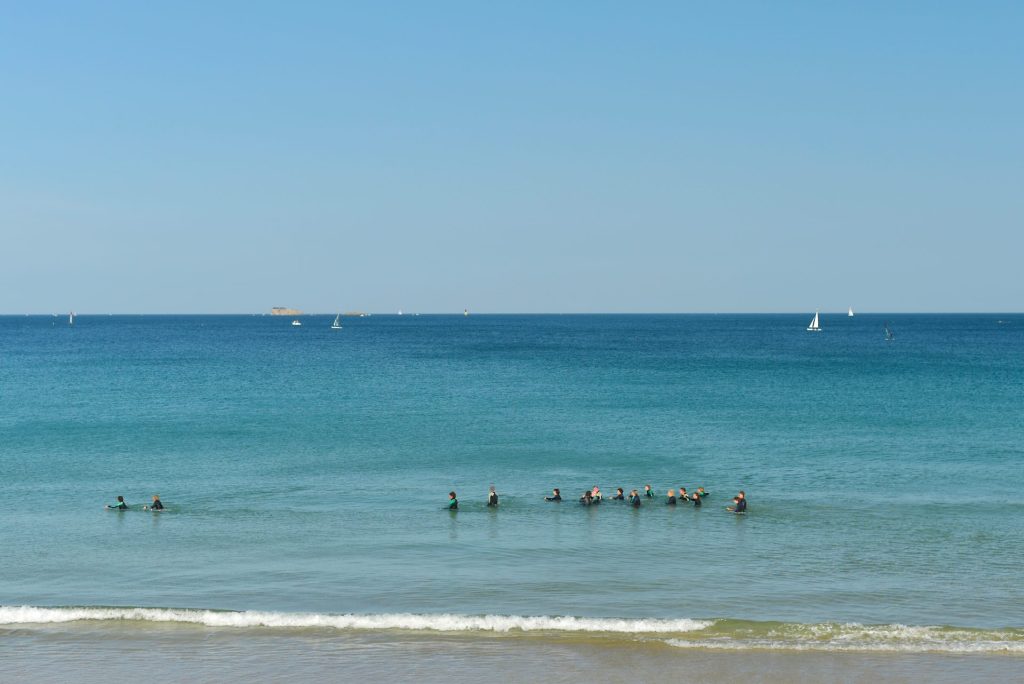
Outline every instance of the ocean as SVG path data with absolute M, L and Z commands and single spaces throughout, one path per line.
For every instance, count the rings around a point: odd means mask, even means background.
M 821 314 L 822 332 L 806 332 L 810 315 L 380 315 L 342 318 L 343 330 L 329 329 L 334 316 L 283 316 L 112 316 L 0 316 L 0 681 L 100 681 L 149 673 L 163 682 L 230 679 L 242 671 L 258 681 L 376 679 L 461 682 L 497 674 L 513 681 L 630 681 L 655 677 L 803 681 L 1008 681 L 1024 674 L 1024 315 L 842 314 Z M 708 489 L 703 507 L 663 504 L 667 488 Z M 650 483 L 657 495 L 636 510 L 609 497 Z M 599 506 L 581 507 L 578 496 L 598 484 L 606 497 Z M 724 510 L 739 489 L 749 498 L 746 516 Z M 154 493 L 167 505 L 161 513 L 140 510 Z M 132 506 L 127 512 L 106 510 L 119 494 Z M 452 489 L 461 501 L 457 513 L 445 509 Z M 562 503 L 544 501 L 555 486 L 562 490 Z M 492 483 L 501 505 L 485 506 Z

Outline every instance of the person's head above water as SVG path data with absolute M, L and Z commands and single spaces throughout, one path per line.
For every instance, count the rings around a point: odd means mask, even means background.
M 645 491 L 651 489 L 651 485 L 649 484 L 645 484 L 644 487 Z
M 451 491 L 449 494 L 449 497 L 453 499 L 456 498 L 456 493 L 455 491 Z
M 560 489 L 558 488 L 553 488 L 553 494 L 558 495 L 560 495 Z
M 160 498 L 161 497 L 157 494 L 155 494 L 151 496 L 153 501 L 158 501 Z
M 124 502 L 124 497 L 120 495 L 116 496 L 117 502 L 122 503 Z
M 620 487 L 616 490 L 619 495 L 623 494 L 624 492 L 623 488 Z

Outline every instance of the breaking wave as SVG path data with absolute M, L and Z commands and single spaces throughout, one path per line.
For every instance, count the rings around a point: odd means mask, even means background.
M 869 625 L 854 623 L 784 623 L 714 619 L 604 618 L 592 617 L 386 613 L 382 614 L 334 614 L 163 608 L 78 606 L 74 607 L 0 606 L 0 627 L 85 622 L 109 622 L 158 623 L 189 624 L 213 628 L 322 629 L 354 632 L 395 630 L 469 634 L 483 632 L 510 634 L 591 635 L 614 639 L 641 640 L 678 648 L 712 649 L 808 651 L 855 651 L 961 653 L 999 653 L 1024 656 L 1024 628 L 978 629 L 945 626 Z

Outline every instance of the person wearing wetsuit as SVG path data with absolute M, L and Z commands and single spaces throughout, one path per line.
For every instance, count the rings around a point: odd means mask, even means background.
M 618 500 L 622 501 L 625 500 L 624 492 L 622 488 L 620 487 L 621 488 L 617 488 L 615 497 L 614 495 L 612 500 Z
M 490 487 L 487 505 L 489 507 L 498 507 L 498 496 L 493 485 Z
M 697 492 L 694 492 L 691 498 L 692 504 L 693 502 L 694 507 L 698 507 L 702 506 L 702 502 L 701 498 Z
M 681 487 L 679 489 L 679 503 L 689 503 L 689 496 L 685 488 Z
M 677 503 L 675 495 L 675 489 L 669 489 L 667 495 L 666 505 L 675 506 Z
M 708 492 L 705 491 L 704 487 L 699 487 L 696 492 L 701 498 L 708 496 Z
M 448 510 L 458 510 L 458 501 L 456 495 L 457 494 L 453 491 L 449 493 L 449 497 Z
M 641 507 L 641 498 L 637 490 L 635 489 L 630 492 L 629 502 L 634 508 Z
M 143 506 L 143 510 L 163 510 L 164 506 L 161 501 L 158 495 L 153 495 L 151 505 L 147 506 Z
M 645 496 L 648 498 L 653 498 L 654 494 L 650 484 L 646 484 L 644 487 L 645 492 Z
M 117 498 L 117 503 L 114 505 L 106 505 L 106 508 L 110 509 L 125 510 L 129 508 L 128 504 L 125 502 L 124 497 L 119 495 Z
M 591 490 L 586 490 L 583 494 L 580 499 L 580 503 L 585 506 L 589 506 L 594 503 L 594 499 Z
M 562 498 L 560 494 L 560 490 L 557 488 L 553 488 L 553 496 L 545 497 L 545 501 L 561 502 Z
M 733 500 L 734 505 L 727 507 L 728 511 L 736 513 L 746 513 L 747 503 L 744 492 L 740 491 L 738 495 Z

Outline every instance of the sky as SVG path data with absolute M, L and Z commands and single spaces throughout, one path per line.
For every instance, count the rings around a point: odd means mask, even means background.
M 1024 303 L 1024 4 L 992 2 L 364 2 L 109 2 L 3 3 L 0 35 L 0 313 L 244 313 L 283 305 L 318 312 L 703 312 L 920 311 L 1023 311 Z

